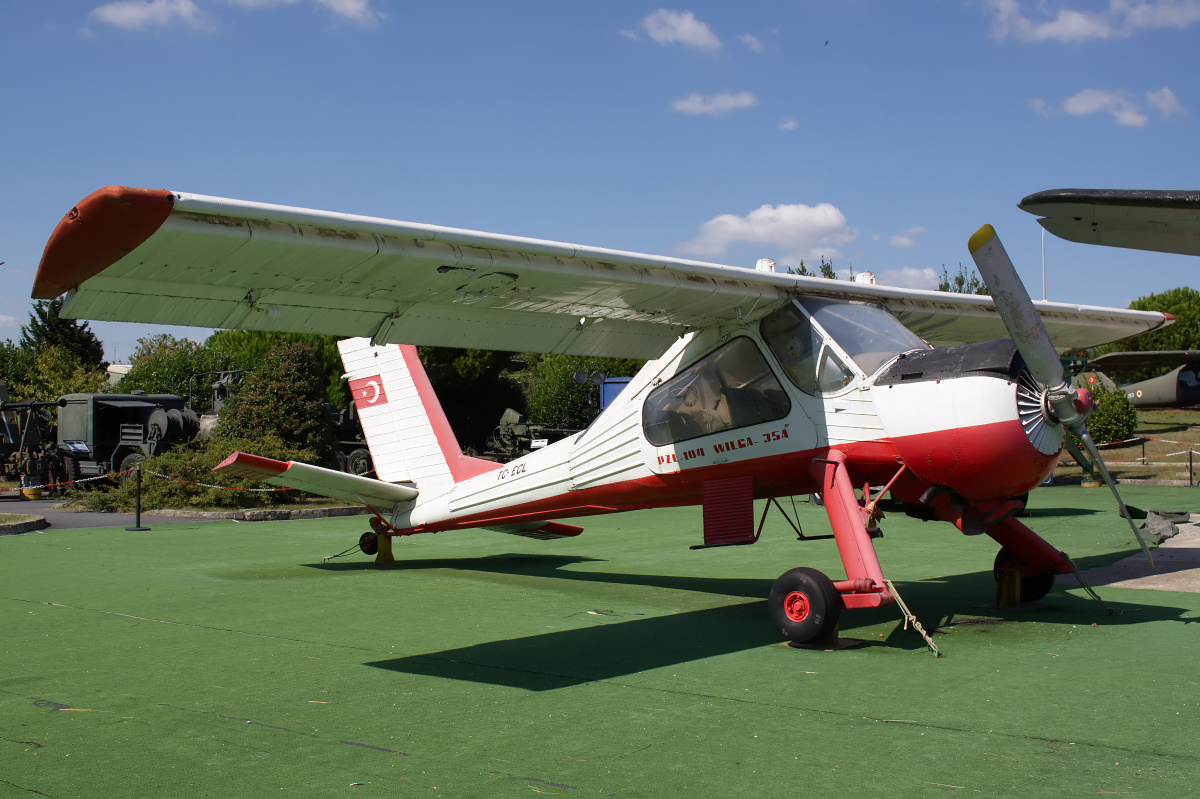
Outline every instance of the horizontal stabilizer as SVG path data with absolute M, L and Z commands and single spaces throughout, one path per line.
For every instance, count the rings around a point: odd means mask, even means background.
M 295 461 L 282 461 L 236 451 L 212 470 L 230 477 L 258 480 L 350 502 L 364 502 L 390 507 L 400 502 L 415 500 L 418 495 L 417 489 L 409 485 L 386 482 Z

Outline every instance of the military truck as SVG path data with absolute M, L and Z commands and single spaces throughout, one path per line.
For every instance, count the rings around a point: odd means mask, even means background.
M 146 394 L 136 391 L 130 394 L 69 394 L 59 398 L 63 405 L 58 412 L 57 449 L 70 480 L 129 469 L 147 458 L 160 454 L 175 445 L 192 440 L 200 430 L 199 419 L 180 396 L 169 394 Z

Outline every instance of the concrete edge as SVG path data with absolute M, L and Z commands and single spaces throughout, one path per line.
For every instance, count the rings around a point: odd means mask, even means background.
M 33 518 L 25 521 L 6 524 L 0 524 L 0 535 L 16 535 L 48 528 L 50 525 L 44 517 L 36 516 Z
M 144 511 L 142 517 L 164 516 L 178 518 L 191 518 L 205 520 L 270 521 L 326 518 L 362 515 L 371 514 L 367 508 L 361 506 L 351 507 L 303 508 L 283 509 L 247 509 L 232 511 L 199 511 L 167 509 Z

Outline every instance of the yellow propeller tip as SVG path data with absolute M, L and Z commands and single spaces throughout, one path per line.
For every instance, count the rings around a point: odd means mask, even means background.
M 969 250 L 972 255 L 996 236 L 994 228 L 990 224 L 986 224 L 981 227 L 969 238 L 968 245 Z

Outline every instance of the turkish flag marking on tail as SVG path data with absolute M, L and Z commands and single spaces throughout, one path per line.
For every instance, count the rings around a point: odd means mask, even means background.
M 349 385 L 356 409 L 360 410 L 388 403 L 381 376 L 374 376 L 350 381 Z

